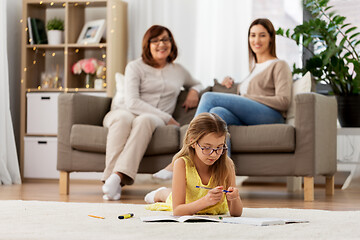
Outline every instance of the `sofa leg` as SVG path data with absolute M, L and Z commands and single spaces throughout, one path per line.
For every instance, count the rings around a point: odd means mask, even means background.
M 69 177 L 70 173 L 69 172 L 61 171 L 60 170 L 59 187 L 59 193 L 62 195 L 68 195 L 69 193 Z
M 330 196 L 334 195 L 334 176 L 326 176 L 326 185 L 325 187 L 326 195 Z
M 314 201 L 314 177 L 304 177 L 304 201 Z

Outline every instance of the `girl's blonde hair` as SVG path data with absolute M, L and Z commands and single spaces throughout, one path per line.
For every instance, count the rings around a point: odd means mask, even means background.
M 212 113 L 201 113 L 193 119 L 190 123 L 186 133 L 183 141 L 183 145 L 180 151 L 174 156 L 173 161 L 181 157 L 189 157 L 192 162 L 195 155 L 195 150 L 192 146 L 201 139 L 201 138 L 210 133 L 215 133 L 220 137 L 225 136 L 225 140 L 229 135 L 226 123 L 216 114 Z M 213 177 L 213 187 L 218 186 L 223 186 L 226 190 L 230 185 L 230 177 L 234 171 L 234 166 L 233 162 L 227 155 L 227 150 L 225 150 L 223 154 L 214 164 L 210 166 L 211 173 Z M 226 143 L 226 139 L 224 143 Z

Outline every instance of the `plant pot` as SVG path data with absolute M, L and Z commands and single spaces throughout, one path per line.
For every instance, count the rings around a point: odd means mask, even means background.
M 360 95 L 356 95 L 358 96 L 336 96 L 337 101 L 338 105 L 338 117 L 341 127 L 360 127 Z
M 48 44 L 52 45 L 56 45 L 64 43 L 63 42 L 63 31 L 59 30 L 49 30 L 47 34 L 48 40 Z

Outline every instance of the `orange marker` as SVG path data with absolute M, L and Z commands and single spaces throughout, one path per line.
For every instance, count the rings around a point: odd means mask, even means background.
M 104 219 L 104 217 L 97 216 L 93 215 L 87 215 L 90 217 L 102 219 Z

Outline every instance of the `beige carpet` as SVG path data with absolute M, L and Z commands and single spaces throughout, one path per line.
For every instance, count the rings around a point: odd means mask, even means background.
M 360 239 L 360 211 L 330 211 L 291 209 L 268 208 L 245 208 L 243 216 L 250 217 L 271 217 L 291 219 L 300 219 L 309 220 L 310 223 L 270 226 L 256 226 L 237 224 L 215 223 L 145 223 L 140 221 L 140 217 L 145 216 L 170 214 L 170 212 L 152 212 L 144 209 L 144 205 L 123 204 L 115 203 L 72 203 L 37 201 L 10 201 L 0 201 L 0 239 L 10 240 L 15 239 L 102 239 L 106 240 L 113 239 L 128 239 L 132 240 L 143 239 L 272 239 Z M 120 221 L 117 216 L 128 212 L 134 213 L 135 217 Z M 105 219 L 90 218 L 89 214 L 105 217 Z

